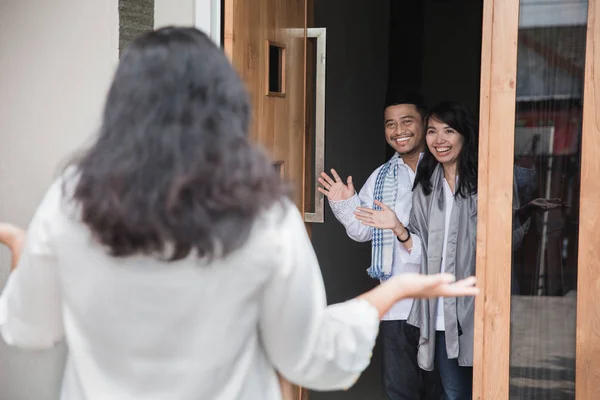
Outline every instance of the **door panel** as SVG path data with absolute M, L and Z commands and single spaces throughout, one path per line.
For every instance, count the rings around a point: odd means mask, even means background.
M 513 253 L 511 288 L 510 338 L 510 377 L 509 400 L 553 398 L 564 400 L 575 400 L 576 326 L 578 258 L 577 249 L 579 219 L 580 183 L 582 105 L 589 93 L 583 93 L 586 44 L 587 1 L 581 0 L 576 3 L 544 3 L 534 6 L 526 0 L 520 0 L 518 26 L 514 143 L 514 162 L 518 193 L 513 200 L 514 209 L 538 202 L 534 199 L 557 199 L 566 206 L 544 211 L 524 211 L 512 219 L 522 227 L 515 237 L 521 238 L 519 247 Z
M 286 179 L 293 185 L 295 202 L 300 209 L 304 210 L 303 199 L 305 136 L 305 78 L 306 26 L 306 0 L 226 0 L 224 6 L 224 47 L 225 51 L 249 88 L 253 109 L 253 116 L 251 132 L 252 139 L 266 148 L 281 168 Z M 269 45 L 283 49 L 283 68 L 281 75 L 282 93 L 269 93 Z M 276 63 L 270 62 L 271 72 Z
M 224 19 L 224 50 L 245 82 L 249 90 L 253 109 L 250 138 L 265 148 L 271 154 L 275 167 L 279 169 L 286 180 L 292 185 L 294 201 L 300 210 L 304 212 L 305 130 L 306 47 L 306 34 L 307 0 L 225 0 L 223 9 Z M 304 398 L 306 392 L 280 378 L 284 400 L 294 400 Z

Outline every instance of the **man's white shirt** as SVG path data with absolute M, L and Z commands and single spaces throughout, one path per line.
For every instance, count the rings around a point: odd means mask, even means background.
M 335 216 L 344 226 L 349 237 L 354 240 L 360 242 L 372 241 L 373 228 L 362 224 L 359 220 L 355 218 L 354 212 L 358 206 L 372 208 L 375 183 L 382 165 L 372 173 L 359 193 L 349 199 L 341 201 L 328 201 Z M 404 226 L 408 226 L 412 204 L 412 189 L 416 173 L 404 162 L 402 158 L 398 158 L 399 167 L 398 174 L 398 190 L 396 199 L 395 210 L 398 219 Z M 410 254 L 401 243 L 396 240 L 394 244 L 392 270 L 392 275 L 397 275 L 409 272 L 416 273 L 420 272 L 420 257 L 416 254 Z M 395 304 L 383 318 L 385 320 L 406 320 L 412 306 L 412 299 L 405 299 Z M 366 265 L 365 270 L 370 266 Z

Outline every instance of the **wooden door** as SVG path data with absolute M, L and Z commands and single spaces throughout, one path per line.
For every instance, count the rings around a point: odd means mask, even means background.
M 300 209 L 304 210 L 305 99 L 306 33 L 306 0 L 224 0 L 224 50 L 247 85 L 251 95 L 253 114 L 251 129 L 251 138 L 271 152 L 276 169 L 280 169 L 284 177 L 293 185 L 295 202 Z
M 223 40 L 224 50 L 245 82 L 250 92 L 253 111 L 251 130 L 251 138 L 265 148 L 271 154 L 275 168 L 280 170 L 284 179 L 292 184 L 294 200 L 300 211 L 304 211 L 305 178 L 304 174 L 305 162 L 305 130 L 306 46 L 307 0 L 225 0 L 223 6 L 224 24 L 223 29 L 224 35 Z M 287 400 L 308 398 L 305 391 L 281 379 L 283 398 Z

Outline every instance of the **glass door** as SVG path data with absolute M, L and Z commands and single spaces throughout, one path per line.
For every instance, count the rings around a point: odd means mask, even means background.
M 598 77 L 600 28 L 595 16 L 600 0 L 487 0 L 484 4 L 481 93 L 479 203 L 477 272 L 484 294 L 477 299 L 476 316 L 474 399 L 542 399 L 563 400 L 600 398 L 600 256 L 593 250 L 600 247 L 600 183 L 600 110 L 596 94 L 600 94 Z

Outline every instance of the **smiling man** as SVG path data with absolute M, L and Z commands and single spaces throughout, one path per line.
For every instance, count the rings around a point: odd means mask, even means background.
M 420 270 L 420 264 L 404 263 L 400 254 L 407 251 L 392 232 L 393 227 L 386 229 L 377 229 L 361 223 L 357 207 L 379 208 L 375 201 L 382 202 L 394 210 L 402 224 L 408 224 L 412 203 L 412 189 L 418 163 L 425 145 L 424 122 L 427 112 L 421 97 L 416 95 L 410 95 L 403 99 L 388 103 L 384 111 L 384 130 L 387 143 L 395 150 L 394 157 L 373 172 L 357 196 L 354 189 L 351 176 L 344 182 L 333 168 L 330 176 L 324 172 L 318 182 L 323 186 L 317 189 L 328 197 L 330 205 L 336 218 L 343 224 L 349 237 L 358 242 L 372 241 L 372 261 L 368 272 L 371 277 L 383 281 L 391 276 Z M 397 302 L 384 317 L 380 327 L 384 355 L 383 360 L 384 387 L 389 400 L 440 400 L 442 395 L 438 371 L 426 372 L 417 365 L 417 355 L 419 336 L 419 329 L 406 323 L 412 304 L 412 299 Z

